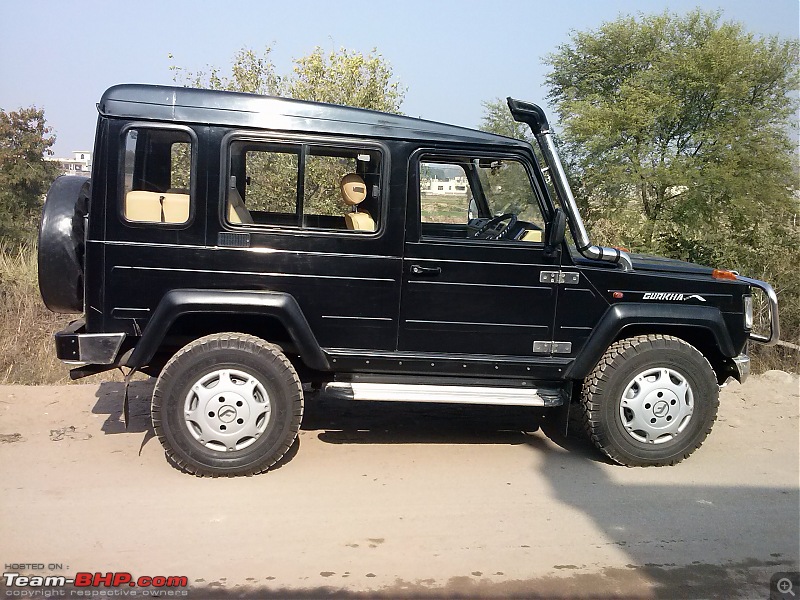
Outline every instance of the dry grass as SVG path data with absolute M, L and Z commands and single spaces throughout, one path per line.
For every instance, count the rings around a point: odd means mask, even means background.
M 3 318 L 0 324 L 0 383 L 33 384 L 65 383 L 69 380 L 67 367 L 56 359 L 53 338 L 53 333 L 64 327 L 74 316 L 54 314 L 45 307 L 39 294 L 35 248 L 25 245 L 15 248 L 0 244 L 0 308 Z

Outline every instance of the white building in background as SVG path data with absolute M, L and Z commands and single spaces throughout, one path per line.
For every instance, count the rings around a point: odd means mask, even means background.
M 465 195 L 467 192 L 467 186 L 468 182 L 466 177 L 461 176 L 448 179 L 424 178 L 421 181 L 421 192 L 425 194 L 436 195 Z
M 92 153 L 89 151 L 73 151 L 73 158 L 61 158 L 53 157 L 47 159 L 59 163 L 62 174 L 71 175 L 90 176 L 92 168 Z

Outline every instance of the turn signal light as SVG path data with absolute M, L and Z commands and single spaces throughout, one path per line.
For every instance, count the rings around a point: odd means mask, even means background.
M 712 278 L 731 280 L 736 280 L 736 275 L 734 272 L 726 270 L 714 269 L 712 273 Z

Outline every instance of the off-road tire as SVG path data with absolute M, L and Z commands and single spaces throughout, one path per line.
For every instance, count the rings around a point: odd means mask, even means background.
M 199 476 L 224 476 L 253 475 L 266 471 L 280 460 L 290 448 L 298 433 L 303 413 L 303 396 L 301 384 L 293 366 L 277 347 L 257 337 L 239 333 L 220 333 L 206 336 L 191 342 L 176 353 L 165 366 L 157 380 L 152 399 L 152 420 L 154 429 L 171 464 L 185 472 Z M 270 409 L 259 425 L 264 430 L 244 439 L 250 444 L 240 449 L 210 448 L 208 440 L 201 440 L 201 429 L 190 422 L 189 407 L 192 397 L 199 405 L 201 397 L 194 392 L 201 388 L 205 396 L 213 396 L 215 386 L 223 383 L 222 375 L 215 384 L 214 376 L 226 373 L 230 393 L 228 401 L 220 395 L 219 402 L 228 404 L 235 417 L 247 408 L 247 393 L 237 397 L 233 378 L 247 379 L 251 387 L 262 392 L 251 396 L 258 398 L 263 395 Z M 238 400 L 244 400 L 245 408 L 235 409 Z M 206 388 L 204 382 L 211 378 L 211 387 Z M 238 419 L 228 424 L 235 429 Z M 200 417 L 205 419 L 205 409 Z M 217 416 L 222 419 L 222 409 Z
M 716 417 L 719 404 L 719 389 L 714 371 L 706 358 L 693 346 L 676 337 L 650 334 L 619 340 L 610 346 L 583 384 L 579 410 L 584 430 L 596 447 L 617 463 L 628 466 L 660 466 L 677 464 L 699 448 L 710 432 Z M 692 411 L 687 415 L 676 414 L 676 418 L 683 416 L 685 428 L 672 434 L 660 443 L 646 441 L 648 431 L 632 432 L 634 420 L 629 420 L 630 413 L 622 402 L 631 401 L 622 394 L 635 395 L 637 377 L 649 372 L 655 380 L 663 373 L 666 378 L 673 377 L 663 388 L 651 383 L 650 397 L 657 399 L 663 412 L 663 402 L 655 396 L 662 390 L 669 395 L 670 391 L 667 387 L 678 389 L 676 381 L 687 384 L 690 390 L 685 394 L 686 403 L 691 397 Z M 668 425 L 662 418 L 669 415 L 648 414 L 645 429 L 649 430 L 650 419 Z M 656 412 L 655 403 L 642 401 L 636 407 L 644 414 L 644 406 Z M 681 401 L 678 397 L 677 405 L 680 410 Z

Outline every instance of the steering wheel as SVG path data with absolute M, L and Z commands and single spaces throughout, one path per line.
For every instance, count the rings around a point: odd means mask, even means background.
M 512 213 L 506 213 L 494 217 L 489 220 L 477 230 L 473 237 L 477 238 L 491 240 L 503 239 L 510 231 L 518 221 L 517 215 Z M 509 221 L 499 231 L 488 235 L 484 235 L 488 230 L 493 229 L 505 220 Z

